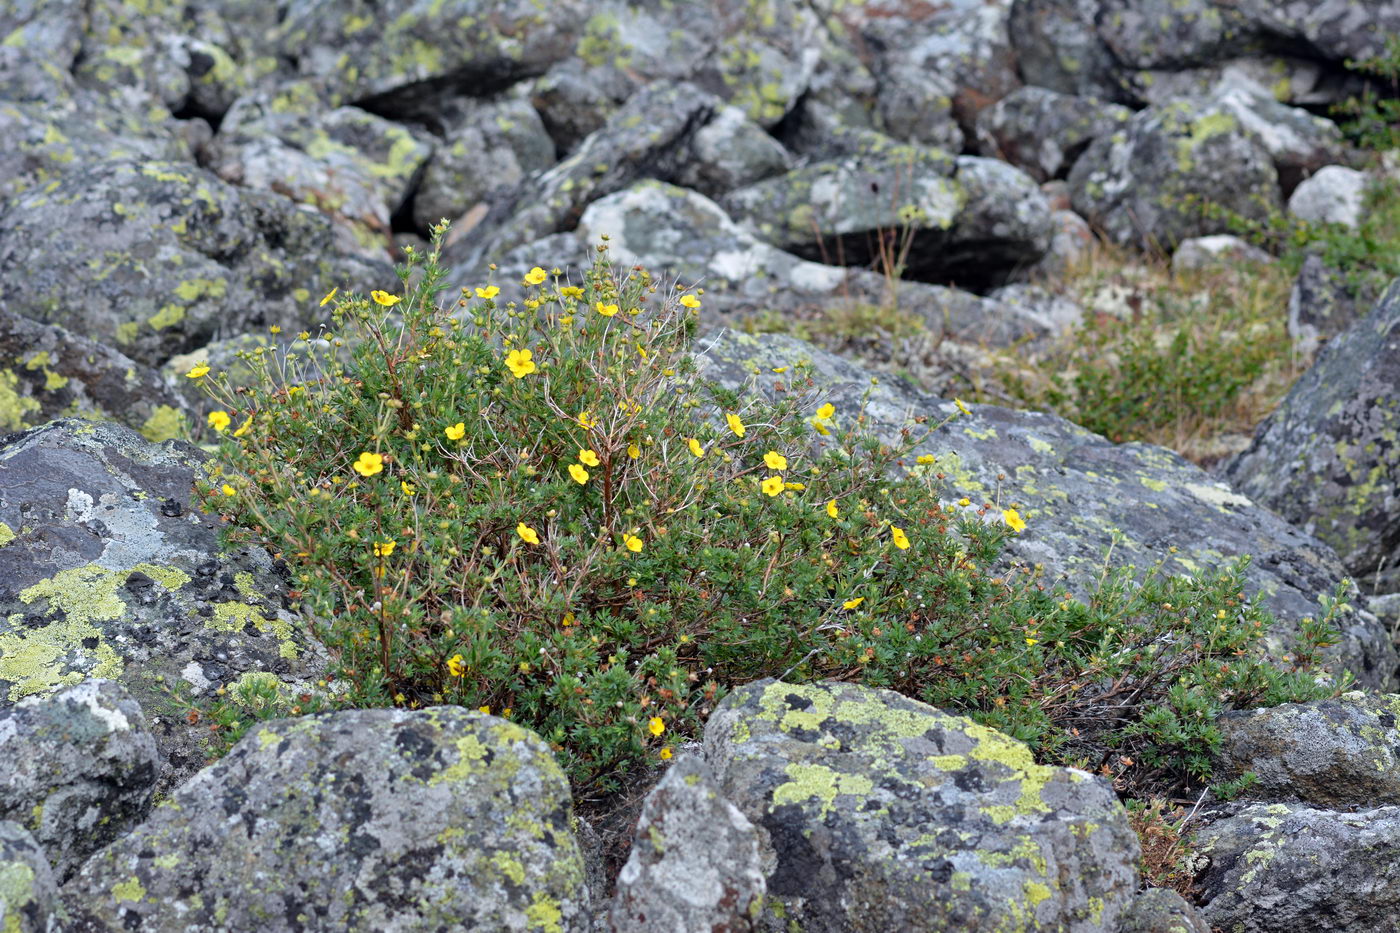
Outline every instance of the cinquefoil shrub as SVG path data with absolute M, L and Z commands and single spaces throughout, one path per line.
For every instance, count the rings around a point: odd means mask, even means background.
M 333 702 L 362 706 L 461 704 L 512 717 L 546 736 L 581 790 L 606 790 L 625 771 L 669 755 L 675 742 L 695 735 L 718 698 L 732 686 L 763 677 L 841 677 L 895 688 L 1097 766 L 1120 735 L 1161 768 L 1201 773 L 1215 737 L 1210 720 L 1224 706 L 1313 695 L 1306 673 L 1278 671 L 1249 654 L 1267 619 L 1240 595 L 1238 575 L 1141 587 L 1117 580 L 1088 605 L 1046 590 L 1026 574 L 992 571 L 1006 536 L 1025 526 L 1012 504 L 943 501 L 937 465 L 909 455 L 928 424 L 891 449 L 865 434 L 861 410 L 837 410 L 795 365 L 774 402 L 702 386 L 688 350 L 701 293 L 666 289 L 640 269 L 615 269 L 603 244 L 591 271 L 576 285 L 537 267 L 526 276 L 524 303 L 500 305 L 498 287 L 488 284 L 446 297 L 436 249 L 400 270 L 400 289 L 334 300 L 335 335 L 303 335 L 293 355 L 250 355 L 262 382 L 235 392 L 203 366 L 192 371 L 226 407 L 209 417 L 221 454 L 200 494 L 233 522 L 235 540 L 266 543 L 286 561 L 310 625 L 335 656 Z M 212 718 L 235 734 L 253 719 L 289 710 L 263 699 Z

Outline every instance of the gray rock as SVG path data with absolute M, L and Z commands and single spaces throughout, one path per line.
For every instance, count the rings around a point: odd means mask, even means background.
M 1016 928 L 1085 931 L 1111 929 L 1136 889 L 1138 845 L 1112 789 L 1084 771 L 1036 765 L 1025 745 L 994 731 L 885 690 L 828 682 L 799 686 L 763 680 L 730 693 L 705 727 L 706 754 L 727 797 L 760 829 L 769 895 L 761 921 L 761 929 L 904 931 Z
M 146 725 L 141 707 L 124 689 L 111 681 L 89 680 L 49 696 L 33 696 L 0 713 L 0 759 L 10 763 L 0 775 L 0 820 L 11 820 L 24 826 L 46 851 L 59 882 L 71 875 L 90 854 L 125 833 L 148 814 L 159 771 L 155 740 Z
M 966 200 L 950 232 L 949 239 L 934 267 L 940 271 L 939 277 L 964 287 L 979 289 L 1017 277 L 1041 260 L 1049 249 L 1055 226 L 1049 203 L 1032 178 L 1013 166 L 997 160 L 970 156 L 958 156 L 956 180 Z
M 191 508 L 191 490 L 204 458 L 195 448 L 178 444 L 152 445 L 127 427 L 72 419 L 59 421 L 0 440 L 0 550 L 7 573 L 0 583 L 0 706 L 7 707 L 28 696 L 47 695 L 91 677 L 118 680 L 143 707 L 161 753 L 162 787 L 179 781 L 204 764 L 206 729 L 189 724 L 169 693 L 177 689 L 198 696 L 256 674 L 303 692 L 323 667 L 324 658 L 284 606 L 285 585 L 263 549 L 223 549 L 219 542 L 219 520 Z
M 1204 913 L 1212 928 L 1247 933 L 1379 933 L 1395 929 L 1396 904 L 1400 902 L 1400 863 L 1395 856 L 1400 847 L 1400 807 L 1385 807 L 1354 813 L 1342 813 L 1289 804 L 1257 804 L 1197 831 L 1195 842 L 1197 856 L 1209 862 L 1196 878 Z
M 1400 7 L 1392 0 L 1318 0 L 1308 3 L 1278 3 L 1273 0 L 1245 0 L 1241 3 L 1228 5 L 1240 9 L 1256 29 L 1284 39 L 1304 40 L 1314 54 L 1333 63 L 1342 63 L 1347 59 L 1366 59 L 1384 54 L 1386 38 L 1400 31 Z M 1217 0 L 1219 6 L 1227 6 L 1222 0 Z
M 1224 473 L 1234 487 L 1335 548 L 1350 573 L 1379 585 L 1380 592 L 1400 591 L 1400 446 L 1395 439 L 1400 428 L 1400 398 L 1394 389 L 1400 382 L 1400 283 L 1392 283 L 1373 310 L 1325 347 L 1314 364 L 1294 386 L 1276 411 L 1257 427 L 1252 447 L 1231 462 Z
M 1114 444 L 1054 415 L 980 405 L 932 434 L 913 453 L 934 455 L 947 480 L 947 498 L 1015 503 L 1029 527 L 1010 542 L 1010 554 L 1030 565 L 1042 565 L 1047 579 L 1060 579 L 1081 595 L 1100 577 L 1106 553 L 1118 564 L 1145 568 L 1160 561 L 1165 573 L 1200 574 L 1246 554 L 1254 557 L 1246 576 L 1246 591 L 1265 594 L 1264 604 L 1279 620 L 1269 642 L 1279 655 L 1287 653 L 1301 618 L 1322 614 L 1319 597 L 1330 595 L 1345 573 L 1333 550 L 1170 451 L 1142 443 Z M 772 391 L 771 368 L 811 360 L 817 390 L 842 414 L 865 410 L 868 425 L 889 444 L 898 443 L 900 430 L 921 415 L 934 422 L 958 411 L 951 402 L 917 393 L 891 380 L 872 387 L 869 372 L 790 337 L 729 334 L 704 345 L 702 374 L 732 389 Z M 1335 620 L 1342 636 L 1336 655 L 1364 684 L 1382 689 L 1392 683 L 1397 661 L 1388 633 L 1365 607 L 1365 600 L 1352 589 L 1349 604 Z
M 1217 234 L 1209 236 L 1189 238 L 1180 242 L 1172 255 L 1172 270 L 1178 274 L 1190 271 L 1196 271 L 1226 264 L 1248 263 L 1267 264 L 1275 261 L 1268 253 L 1236 236 L 1225 234 Z
M 228 755 L 181 786 L 139 828 L 90 859 L 62 891 L 78 929 L 323 931 L 482 929 L 509 931 L 577 929 L 589 906 L 582 859 L 572 831 L 569 785 L 542 739 L 512 722 L 453 707 L 420 710 L 358 710 L 268 723 L 249 732 Z
M 753 929 L 767 887 L 759 853 L 758 832 L 750 821 L 720 794 L 711 771 L 698 756 L 685 755 L 677 759 L 647 798 L 636 828 L 633 848 L 617 879 L 617 893 L 610 912 L 611 929 L 623 933 L 709 933 L 716 930 L 739 932 Z
M 1120 918 L 1117 933 L 1211 933 L 1211 927 L 1197 908 L 1188 902 L 1176 891 L 1165 888 L 1150 888 L 1139 893 L 1128 906 Z
M 1097 240 L 1089 223 L 1073 211 L 1068 209 L 1052 210 L 1052 231 L 1049 248 L 1038 264 L 1028 271 L 1027 277 L 1033 281 L 1039 278 L 1056 278 L 1064 275 L 1088 256 L 1096 245 Z
M 916 144 L 955 153 L 963 149 L 965 138 L 954 113 L 954 99 L 958 92 L 956 85 L 941 73 L 907 63 L 899 63 L 888 68 L 880 75 L 877 105 L 883 130 L 894 138 Z
M 1210 204 L 1260 222 L 1281 208 L 1278 179 L 1270 153 L 1240 119 L 1220 104 L 1181 100 L 1136 113 L 1119 133 L 1096 139 L 1075 165 L 1069 178 L 1075 210 L 1104 232 L 1112 242 L 1171 252 L 1182 239 L 1223 231 L 1224 221 L 1206 216 L 1202 206 Z
M 1359 300 L 1354 291 L 1367 291 L 1347 281 L 1342 273 L 1328 265 L 1320 255 L 1313 253 L 1305 258 L 1290 294 L 1288 310 L 1288 331 L 1300 353 L 1310 356 L 1326 341 L 1346 331 L 1357 320 Z
M 1288 200 L 1288 211 L 1299 219 L 1311 223 L 1336 223 L 1352 229 L 1360 226 L 1365 194 L 1369 183 L 1368 176 L 1363 172 L 1340 165 L 1329 165 L 1322 168 L 1298 185 Z
M 794 159 L 782 145 L 736 107 L 726 106 L 719 109 L 711 120 L 695 133 L 690 142 L 692 152 L 691 159 L 681 167 L 676 176 L 676 183 L 696 190 L 709 197 L 716 197 L 733 190 L 788 171 L 793 167 Z
M 1072 95 L 1117 101 L 1120 89 L 1116 59 L 1096 28 L 1096 20 L 1102 0 L 1016 0 L 1011 9 L 1008 31 L 1024 83 Z
M 1080 324 L 1084 316 L 1084 310 L 1080 305 L 1061 294 L 1041 286 L 1020 283 L 1006 286 L 991 292 L 987 297 L 1006 308 L 997 316 L 1020 322 L 1017 328 L 1033 344 L 1044 339 L 1061 336 Z
M 1227 713 L 1218 723 L 1223 739 L 1216 761 L 1222 780 L 1253 772 L 1258 780 L 1248 793 L 1270 800 L 1295 799 L 1322 809 L 1348 809 L 1400 804 L 1400 729 L 1395 728 L 1400 709 L 1400 695 L 1374 696 L 1354 691 L 1338 699 Z
M 58 888 L 44 852 L 24 827 L 14 822 L 0 820 L 0 928 L 9 933 L 59 933 L 63 928 L 62 923 L 67 917 L 58 895 Z
M 1269 87 L 1259 83 L 1239 69 L 1227 69 L 1219 82 L 1208 94 L 1208 101 L 1234 116 L 1268 153 L 1278 173 L 1279 180 L 1285 194 L 1293 191 L 1302 180 L 1327 165 L 1343 161 L 1347 155 L 1341 131 L 1335 123 L 1301 108 L 1288 106 L 1280 102 Z
M 1215 62 L 1246 49 L 1254 37 L 1246 17 L 1240 12 L 1214 0 L 1101 0 L 1097 19 L 1098 33 L 1123 69 L 1176 69 Z
M 1000 158 L 1020 168 L 1040 182 L 1067 175 L 1075 161 L 1093 139 L 1112 133 L 1128 120 L 1132 112 L 1125 107 L 1091 98 L 1076 97 L 1037 87 L 1022 87 L 979 114 L 976 127 L 979 150 L 985 156 Z
M 26 283 L 6 295 L 9 310 L 45 323 L 55 323 L 115 347 L 139 363 L 155 367 L 170 356 L 202 345 L 214 338 L 273 323 L 292 333 L 322 316 L 315 299 L 334 285 L 365 288 L 391 280 L 392 270 L 342 258 L 335 248 L 330 225 L 324 218 L 275 194 L 233 188 L 207 172 L 188 164 L 120 161 L 94 164 L 62 177 L 51 190 L 34 189 L 12 200 L 0 218 L 0 280 Z

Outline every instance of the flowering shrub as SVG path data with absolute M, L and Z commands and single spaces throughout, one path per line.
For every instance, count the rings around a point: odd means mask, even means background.
M 605 790 L 629 769 L 670 756 L 674 743 L 693 736 L 729 687 L 763 677 L 860 679 L 977 716 L 1052 753 L 1099 754 L 1090 739 L 1137 723 L 1151 704 L 1181 714 L 1132 739 L 1145 748 L 1162 736 L 1161 761 L 1199 771 L 1210 724 L 1196 717 L 1228 704 L 1308 694 L 1308 680 L 1241 657 L 1266 622 L 1260 611 L 1240 598 L 1238 576 L 1148 591 L 1133 587 L 1088 606 L 1046 590 L 1026 574 L 992 572 L 1005 538 L 1026 527 L 1014 504 L 943 501 L 937 465 L 908 454 L 932 424 L 911 428 L 898 448 L 881 445 L 863 431 L 861 410 L 840 410 L 794 365 L 775 401 L 701 385 L 687 348 L 704 295 L 697 290 L 667 291 L 644 271 L 615 269 L 602 244 L 591 272 L 575 285 L 540 267 L 525 275 L 523 304 L 499 304 L 500 287 L 489 283 L 446 298 L 437 252 L 412 257 L 395 292 L 331 296 L 335 334 L 305 335 L 286 359 L 253 353 L 261 384 L 234 392 L 214 373 L 193 373 L 225 407 L 208 418 L 222 454 L 199 494 L 232 522 L 235 540 L 266 543 L 288 563 L 296 598 L 335 661 L 326 703 L 415 707 L 450 702 L 510 716 L 543 734 L 581 789 Z M 212 717 L 236 730 L 277 704 Z M 1115 715 L 1081 715 L 1107 691 Z

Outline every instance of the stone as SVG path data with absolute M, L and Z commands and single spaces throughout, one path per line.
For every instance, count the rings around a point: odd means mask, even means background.
M 455 707 L 438 707 L 416 712 L 394 709 L 356 710 L 265 723 L 251 730 L 226 756 L 179 788 L 140 827 L 94 856 L 62 890 L 77 930 L 153 929 L 194 932 L 218 928 L 267 932 L 474 929 L 509 931 L 577 929 L 589 906 L 582 857 L 571 830 L 572 810 L 568 783 L 542 738 L 511 722 Z
M 1384 805 L 1400 805 L 1400 729 L 1395 728 L 1400 709 L 1400 696 L 1351 692 L 1337 699 L 1226 713 L 1218 723 L 1223 740 L 1217 754 L 1215 774 L 1225 781 L 1252 771 L 1257 780 L 1246 793 L 1269 800 L 1294 799 L 1321 809 L 1358 809 Z
M 0 928 L 9 933 L 59 933 L 67 920 L 49 864 L 43 851 L 24 827 L 15 822 L 0 820 Z
M 1253 135 L 1268 153 L 1275 167 L 1284 195 L 1292 192 L 1303 179 L 1331 164 L 1345 161 L 1347 150 L 1340 128 L 1332 121 L 1301 108 L 1289 106 L 1279 101 L 1271 89 L 1255 80 L 1239 69 L 1225 69 L 1220 80 L 1209 92 L 1206 99 L 1235 117 L 1243 127 Z
M 1400 807 L 1387 806 L 1348 814 L 1293 804 L 1253 804 L 1196 832 L 1196 857 L 1206 865 L 1196 876 L 1202 912 L 1212 928 L 1249 933 L 1376 933 L 1395 928 L 1395 904 L 1400 903 L 1400 864 L 1394 856 L 1400 844 Z
M 784 146 L 736 107 L 726 106 L 719 109 L 711 119 L 695 133 L 690 142 L 692 152 L 690 160 L 680 167 L 675 179 L 677 184 L 693 189 L 712 198 L 772 176 L 782 174 L 793 168 L 794 159 Z
M 1339 224 L 1353 230 L 1360 226 L 1366 191 L 1369 185 L 1368 176 L 1363 172 L 1340 165 L 1329 165 L 1323 167 L 1298 185 L 1287 202 L 1289 212 L 1300 220 L 1311 223 L 1328 223 Z
M 1180 242 L 1172 256 L 1172 271 L 1178 275 L 1228 264 L 1233 265 L 1243 263 L 1266 264 L 1274 262 L 1273 257 L 1263 250 L 1236 236 L 1225 234 L 1217 234 L 1209 236 L 1189 238 Z
M 1201 914 L 1198 908 L 1191 904 L 1176 891 L 1166 888 L 1148 888 L 1137 895 L 1125 910 L 1119 921 L 1117 933 L 1212 933 L 1211 926 Z
M 95 677 L 117 681 L 140 703 L 159 749 L 161 788 L 168 788 L 204 765 L 207 728 L 191 724 L 172 694 L 202 697 L 249 676 L 262 676 L 289 691 L 305 692 L 325 666 L 324 652 L 285 607 L 286 581 L 264 549 L 221 547 L 218 516 L 203 514 L 192 500 L 192 485 L 204 469 L 205 455 L 177 441 L 155 446 L 127 427 L 67 418 L 0 440 L 0 550 L 7 573 L 0 583 L 0 709 Z
M 978 147 L 982 155 L 1000 159 L 1020 168 L 1039 182 L 1066 176 L 1075 161 L 1093 139 L 1112 133 L 1128 120 L 1132 113 L 1128 108 L 1094 99 L 1062 94 L 1048 89 L 1028 86 L 1018 89 L 980 113 L 976 127 Z
M 1253 34 L 1245 15 L 1215 0 L 1103 0 L 1097 19 L 1098 33 L 1123 70 L 1157 69 L 1174 70 L 1218 61 L 1249 47 Z
M 1067 94 L 1116 101 L 1121 91 L 1117 60 L 1095 26 L 1102 0 L 1018 0 L 1011 7 L 1008 32 L 1024 83 Z
M 1358 319 L 1360 299 L 1369 289 L 1348 281 L 1342 272 L 1328 265 L 1321 255 L 1311 252 L 1304 260 L 1290 294 L 1288 309 L 1288 331 L 1300 353 L 1310 357 L 1327 341 L 1346 331 Z
M 32 696 L 0 712 L 0 759 L 10 763 L 0 774 L 0 819 L 22 824 L 47 853 L 57 880 L 64 881 L 94 852 L 125 833 L 147 816 L 160 770 L 155 741 L 145 722 L 141 706 L 115 682 L 91 679 L 49 696 Z
M 954 83 L 941 73 L 906 63 L 900 63 L 891 66 L 879 75 L 877 105 L 882 130 L 893 138 L 922 146 L 955 153 L 962 151 L 966 140 L 955 114 L 953 102 L 958 90 Z
M 617 879 L 617 892 L 610 911 L 610 928 L 621 933 L 709 933 L 714 930 L 743 931 L 754 929 L 753 922 L 761 909 L 766 885 L 759 853 L 758 832 L 750 821 L 720 794 L 713 775 L 700 757 L 688 754 L 677 758 L 647 797 L 637 823 L 632 850 Z
M 1137 888 L 1138 844 L 1120 804 L 1106 783 L 1075 769 L 1036 765 L 1026 746 L 995 731 L 888 691 L 832 682 L 797 685 L 768 680 L 738 688 L 721 702 L 705 728 L 705 752 L 726 797 L 760 829 L 769 890 L 761 921 L 763 929 L 931 931 L 1012 928 L 1084 931 L 1111 929 Z
M 1335 548 L 1348 571 L 1380 592 L 1400 592 L 1400 445 L 1395 440 L 1400 427 L 1400 398 L 1394 389 L 1400 382 L 1400 284 L 1393 282 L 1372 310 L 1324 347 L 1313 366 L 1297 381 L 1277 409 L 1257 427 L 1252 446 L 1228 464 L 1224 474 L 1234 487 Z

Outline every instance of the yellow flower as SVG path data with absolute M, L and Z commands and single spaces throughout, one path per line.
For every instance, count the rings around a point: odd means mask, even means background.
M 600 301 L 595 303 L 595 310 L 600 314 L 606 317 L 610 317 L 616 315 L 619 311 L 619 306 L 614 303 L 604 303 Z
M 782 492 L 784 488 L 782 477 L 774 475 L 767 478 L 761 484 L 761 488 L 763 492 L 771 497 L 776 496 Z
M 277 335 L 280 334 L 282 329 L 279 325 L 273 325 L 269 328 L 269 332 L 273 335 Z
M 589 474 L 583 466 L 576 463 L 570 465 L 568 469 L 569 474 L 575 481 L 581 485 L 586 483 L 589 478 Z
M 524 283 L 532 286 L 542 284 L 548 277 L 548 273 L 542 268 L 537 266 L 528 271 L 524 277 Z
M 564 286 L 560 288 L 560 294 L 565 297 L 579 299 L 583 297 L 583 288 L 576 286 Z
M 658 716 L 650 717 L 648 724 L 648 729 L 651 734 L 658 737 L 664 733 L 665 729 L 665 724 L 663 719 Z
M 729 428 L 736 436 L 742 438 L 746 432 L 746 428 L 739 416 L 736 414 L 730 413 L 726 415 L 726 420 Z
M 783 487 L 787 490 L 792 491 L 802 491 L 806 488 L 805 484 L 798 482 L 785 482 Z
M 577 417 L 578 424 L 586 430 L 590 430 L 597 426 L 598 422 L 593 417 L 590 412 L 585 411 L 580 413 Z
M 221 490 L 225 496 L 233 496 L 236 494 L 236 490 L 230 484 L 222 484 Z
M 379 290 L 371 291 L 371 297 L 377 304 L 387 307 L 391 307 L 402 301 L 401 297 Z
M 386 557 L 392 554 L 396 546 L 396 541 L 391 540 L 382 542 L 377 541 L 373 543 L 373 548 L 374 556 L 379 557 Z
M 958 502 L 959 506 L 967 507 L 971 505 L 971 500 L 966 497 L 962 497 Z
M 971 411 L 961 399 L 955 397 L 954 402 L 957 408 L 964 414 L 970 415 Z
M 862 596 L 847 600 L 843 604 L 843 609 L 850 610 L 857 608 L 866 599 Z
M 893 542 L 897 548 L 903 550 L 910 548 L 910 543 L 904 531 L 900 528 L 896 526 L 891 526 L 891 531 Z
M 693 456 L 697 458 L 702 458 L 705 454 L 705 450 L 699 441 L 694 438 L 690 438 L 687 442 L 688 447 Z
M 491 707 L 488 705 L 484 705 L 478 708 L 478 712 L 479 712 L 485 715 L 490 715 L 491 711 Z
M 497 286 L 492 285 L 484 288 L 476 288 L 475 292 L 478 298 L 486 300 L 493 299 L 499 294 L 500 290 Z
M 208 416 L 208 424 L 217 432 L 222 433 L 230 426 L 231 419 L 227 412 L 223 411 L 213 411 Z
M 233 433 L 232 437 L 242 437 L 250 432 L 252 424 L 252 415 L 250 414 L 246 419 Z
M 600 461 L 595 451 L 591 449 L 580 450 L 578 458 L 581 463 L 587 466 L 596 467 L 600 465 Z
M 520 538 L 530 545 L 537 545 L 541 542 L 536 531 L 522 521 L 518 523 L 516 531 Z
M 1002 516 L 1005 524 L 1015 532 L 1019 533 L 1025 529 L 1026 525 L 1016 509 L 1007 509 L 1002 511 Z
M 640 537 L 628 534 L 623 534 L 623 541 L 626 548 L 635 553 L 642 551 L 644 543 Z
M 380 454 L 369 452 L 362 452 L 352 466 L 355 471 L 365 478 L 378 474 L 383 468 L 383 458 Z
M 835 409 L 832 404 L 826 403 L 819 407 L 816 413 L 816 417 L 825 420 L 831 419 L 835 413 Z
M 823 436 L 830 436 L 830 431 L 825 421 L 819 418 L 814 418 L 811 422 L 813 429 Z
M 787 469 L 787 457 L 770 450 L 764 456 L 764 463 L 772 470 L 783 470 Z
M 701 307 L 701 301 L 692 295 L 686 294 L 680 298 L 680 304 L 689 309 L 697 309 Z
M 452 677 L 459 678 L 463 677 L 467 668 L 464 659 L 460 653 L 448 659 L 447 666 L 449 673 Z
M 1037 639 L 1026 637 L 1025 641 L 1028 646 L 1032 646 L 1038 643 Z
M 663 760 L 669 760 L 673 757 L 673 753 L 671 747 L 663 747 L 659 752 L 659 757 Z
M 196 379 L 203 377 L 211 370 L 207 363 L 200 363 L 196 365 L 186 374 L 187 378 Z
M 918 464 L 927 465 L 936 462 L 936 457 L 932 455 L 927 454 L 923 455 L 919 455 L 916 459 Z
M 572 323 L 573 319 L 573 315 L 565 315 L 567 316 L 562 316 L 558 319 L 558 323 L 562 326 L 566 327 Z
M 637 459 L 640 455 L 640 447 L 635 443 L 629 443 L 627 449 L 627 454 L 630 459 Z
M 506 359 L 506 364 L 516 378 L 521 379 L 537 370 L 537 367 L 532 358 L 532 351 L 526 350 L 513 350 L 508 353 Z
M 403 493 L 408 496 L 412 496 L 416 494 L 416 487 L 412 484 L 405 481 L 401 481 L 400 485 Z
M 450 440 L 458 440 L 462 439 L 465 433 L 465 426 L 464 422 L 459 422 L 453 425 L 444 428 L 444 434 Z
M 323 307 L 334 299 L 338 292 L 338 287 L 335 287 L 320 300 L 319 305 Z
M 833 499 L 826 504 L 826 513 L 833 519 L 838 518 L 840 513 L 837 504 L 837 500 Z
M 577 619 L 572 611 L 568 611 L 561 617 L 561 625 L 564 627 L 568 627 L 574 624 Z

